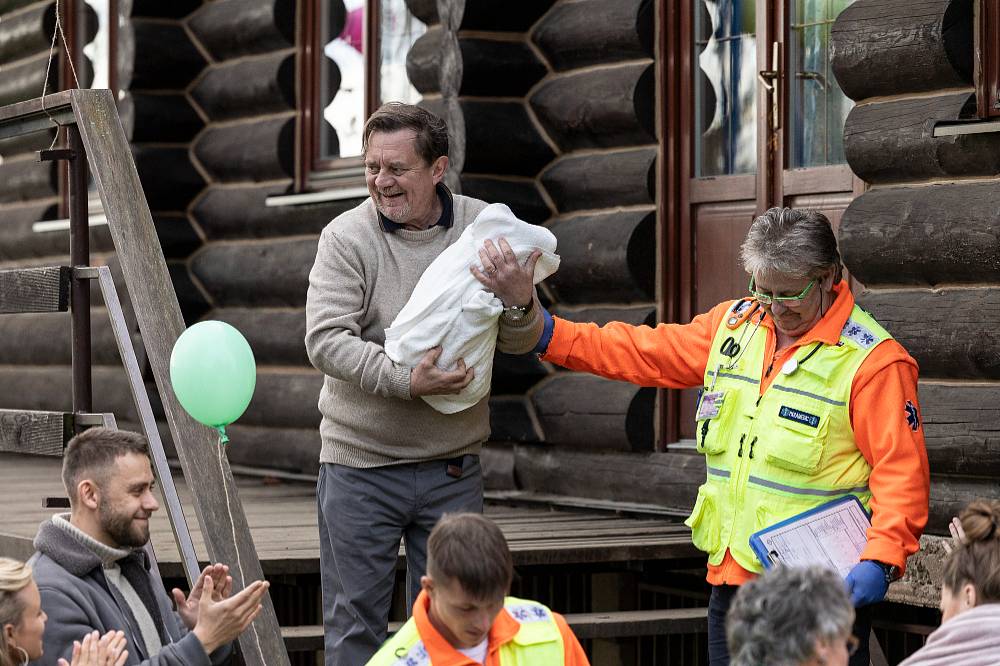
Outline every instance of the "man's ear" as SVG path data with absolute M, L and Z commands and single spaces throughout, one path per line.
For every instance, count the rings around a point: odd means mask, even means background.
M 100 490 L 96 483 L 90 479 L 83 479 L 78 483 L 76 488 L 77 494 L 77 500 L 79 504 L 87 507 L 92 510 L 97 510 L 100 499 Z
M 431 596 L 433 592 L 433 579 L 429 575 L 425 575 L 420 578 L 421 589 L 429 596 Z
M 435 185 L 439 183 L 443 178 L 449 163 L 448 155 L 443 155 L 436 159 L 432 165 L 432 177 Z

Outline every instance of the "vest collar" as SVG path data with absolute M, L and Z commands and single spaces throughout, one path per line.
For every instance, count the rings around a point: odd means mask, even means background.
M 438 632 L 429 619 L 430 598 L 422 589 L 413 605 L 413 616 L 420 638 L 432 659 L 433 666 L 471 666 L 474 662 L 459 652 Z M 503 609 L 497 616 L 490 630 L 488 654 L 495 652 L 500 646 L 514 639 L 520 628 L 520 624 Z

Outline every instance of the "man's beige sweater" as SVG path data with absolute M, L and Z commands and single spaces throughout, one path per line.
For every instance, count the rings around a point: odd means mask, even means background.
M 465 411 L 448 415 L 438 412 L 420 398 L 410 399 L 409 386 L 411 368 L 393 363 L 384 352 L 384 332 L 406 303 L 422 273 L 443 250 L 454 242 L 487 204 L 478 200 L 453 194 L 454 223 L 451 227 L 435 226 L 425 231 L 398 230 L 391 234 L 382 229 L 372 199 L 335 218 L 321 233 L 316 259 L 311 271 L 306 310 L 307 323 L 306 346 L 311 363 L 326 375 L 320 397 L 322 449 L 319 462 L 363 468 L 454 457 L 469 453 L 477 454 L 490 433 L 488 397 Z M 501 317 L 497 348 L 508 353 L 528 353 L 540 335 L 542 320 L 537 306 L 526 320 L 516 325 Z

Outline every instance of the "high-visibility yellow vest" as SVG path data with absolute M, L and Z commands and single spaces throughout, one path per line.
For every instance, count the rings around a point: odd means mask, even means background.
M 520 627 L 513 639 L 499 648 L 501 666 L 562 666 L 565 661 L 563 639 L 552 613 L 546 606 L 533 601 L 507 597 L 504 602 L 505 611 L 518 622 Z M 415 622 L 412 616 L 393 637 L 389 639 L 369 662 L 367 666 L 433 666 L 430 655 L 424 645 Z
M 849 414 L 850 394 L 855 373 L 877 344 L 892 337 L 867 313 L 855 305 L 836 345 L 816 343 L 800 347 L 784 368 L 772 368 L 778 375 L 762 396 L 760 392 L 767 332 L 754 330 L 762 313 L 745 314 L 757 304 L 747 300 L 736 302 L 714 336 L 698 407 L 696 428 L 697 450 L 706 455 L 707 480 L 700 488 L 692 514 L 685 523 L 692 528 L 693 545 L 708 553 L 709 564 L 720 565 L 728 549 L 743 569 L 758 573 L 764 570 L 748 543 L 752 533 L 844 495 L 856 495 L 868 511 L 871 497 L 868 482 L 871 469 L 856 444 Z M 745 321 L 734 330 L 729 327 L 745 316 Z

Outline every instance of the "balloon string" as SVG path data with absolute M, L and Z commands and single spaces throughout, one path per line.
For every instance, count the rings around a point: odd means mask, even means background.
M 228 440 L 223 427 L 219 428 L 220 434 L 218 447 L 218 460 L 225 493 L 227 510 L 232 531 L 233 542 L 236 552 L 237 562 L 241 584 L 246 588 L 246 581 L 243 570 L 239 546 L 237 542 L 235 527 L 235 521 L 232 512 L 228 485 L 226 476 L 223 465 L 223 455 L 224 445 Z M 255 626 L 256 620 L 253 621 L 250 626 L 253 632 L 258 650 L 261 657 L 261 664 L 266 662 L 261 645 L 259 636 Z

